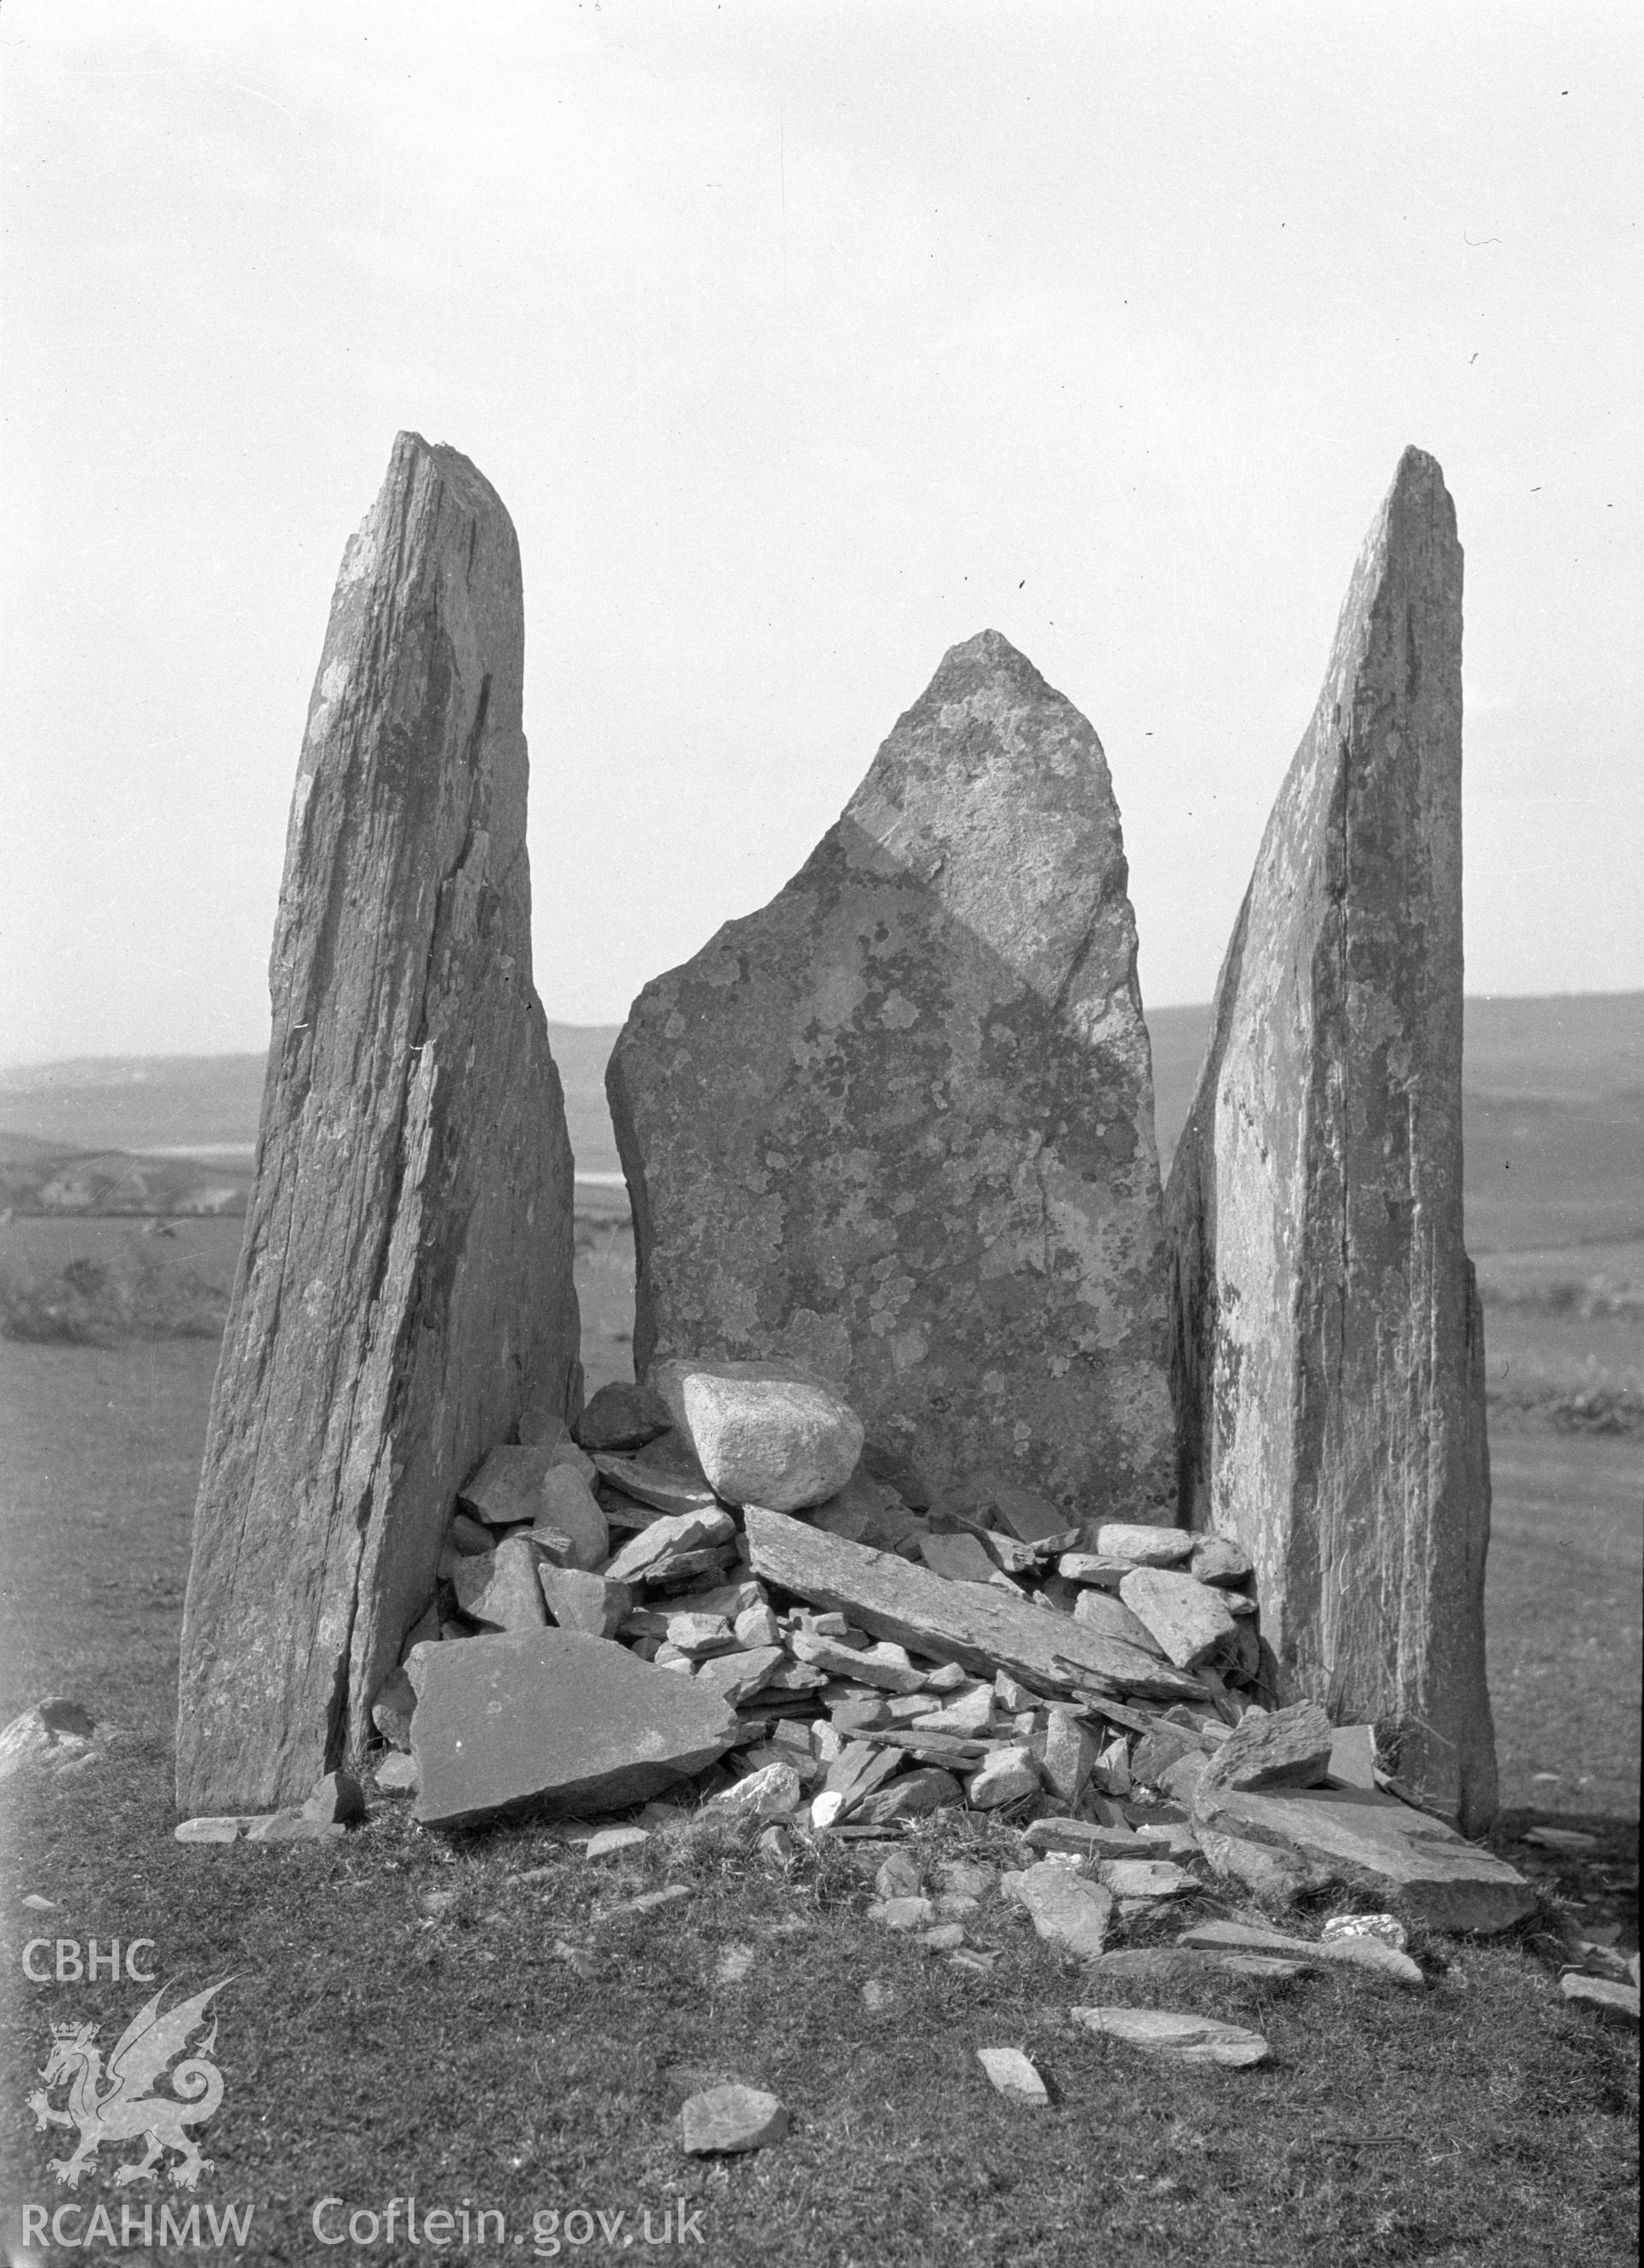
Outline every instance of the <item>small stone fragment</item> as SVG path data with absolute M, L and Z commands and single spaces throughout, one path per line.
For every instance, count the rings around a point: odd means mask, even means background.
M 363 1822 L 366 1816 L 366 1806 L 363 1789 L 356 1778 L 349 1772 L 336 1770 L 322 1777 L 302 1807 L 305 1816 L 321 1825 Z
M 985 1734 L 991 1725 L 995 1696 L 992 1686 L 979 1683 L 956 1693 L 936 1708 L 921 1716 L 918 1727 L 923 1734 L 942 1734 L 965 1737 Z
M 923 1564 L 947 1580 L 988 1582 L 996 1571 L 996 1564 L 977 1538 L 961 1530 L 950 1533 L 928 1533 L 919 1539 L 918 1549 Z
M 1182 1669 L 1192 1669 L 1223 1650 L 1236 1635 L 1236 1623 L 1214 1587 L 1198 1583 L 1192 1577 L 1153 1565 L 1140 1566 L 1121 1581 L 1120 1596 L 1124 1605 L 1145 1624 L 1170 1661 Z
M 1008 1531 L 1021 1543 L 1034 1544 L 1065 1533 L 1072 1525 L 1066 1514 L 1047 1498 L 1029 1490 L 995 1478 L 987 1484 L 987 1499 L 996 1507 Z
M 1089 2031 L 1175 2060 L 1241 2068 L 1265 2061 L 1271 2052 L 1267 2041 L 1257 2033 L 1210 2018 L 1156 2009 L 1079 2007 L 1069 2011 L 1073 2019 Z
M 589 1572 L 598 1568 L 608 1558 L 610 1546 L 608 1520 L 586 1479 L 562 1460 L 556 1460 L 545 1473 L 539 1491 L 533 1529 L 557 1563 Z M 565 1553 L 548 1543 L 550 1536 L 568 1539 L 570 1550 Z
M 588 1860 L 601 1860 L 636 1850 L 651 1839 L 646 1829 L 632 1825 L 624 1825 L 598 1830 L 583 1847 L 583 1856 Z
M 745 2086 L 726 2083 L 689 2097 L 682 2109 L 682 2146 L 695 2154 L 740 2153 L 762 2147 L 780 2139 L 788 2130 L 789 2114 L 775 2095 Z
M 787 1817 L 798 1809 L 804 1796 L 799 1775 L 792 1764 L 779 1761 L 754 1772 L 711 1800 L 717 1804 L 768 1820 Z
M 587 1453 L 635 1451 L 669 1430 L 672 1421 L 660 1398 L 639 1385 L 614 1381 L 602 1386 L 590 1397 L 571 1430 L 576 1441 Z
M 185 1844 L 229 1844 L 240 1839 L 242 1829 L 242 1821 L 236 1815 L 198 1816 L 181 1822 L 173 1830 L 173 1839 Z
M 1640 1995 L 1638 1986 L 1585 1975 L 1573 1970 L 1561 1976 L 1559 1987 L 1566 1999 L 1591 2007 L 1596 2013 L 1626 2024 L 1639 2025 L 1640 2012 Z
M 838 1821 L 845 1808 L 845 1797 L 840 1791 L 826 1788 L 811 1800 L 809 1822 L 813 1830 L 820 1832 L 830 1828 Z
M 1195 1536 L 1188 1564 L 1191 1573 L 1199 1581 L 1218 1586 L 1233 1586 L 1246 1580 L 1253 1572 L 1253 1565 L 1247 1550 L 1233 1537 L 1206 1534 Z
M 1022 1833 L 1023 1846 L 1035 1851 L 1073 1852 L 1082 1857 L 1139 1857 L 1147 1855 L 1140 1837 L 1127 1825 L 1100 1824 L 1079 1819 L 1051 1817 L 1034 1821 Z
M 1019 2050 L 1013 2048 L 978 2049 L 977 2057 L 994 2089 L 1008 2100 L 1033 2108 L 1048 2107 L 1050 2098 L 1042 2079 L 1033 2063 Z
M 1071 1806 L 1076 1806 L 1095 1762 L 1097 1746 L 1087 1730 L 1070 1711 L 1051 1708 L 1045 1726 L 1041 1768 L 1045 1784 L 1052 1793 Z
M 382 1738 L 398 1749 L 409 1749 L 410 1727 L 417 1699 L 415 1689 L 402 1667 L 391 1671 L 379 1688 L 372 1705 L 372 1722 Z
M 1309 1973 L 1308 1963 L 1262 1954 L 1172 1946 L 1146 1946 L 1106 1952 L 1091 1966 L 1095 1978 L 1118 1977 L 1140 1978 L 1166 1984 L 1178 1984 L 1193 1976 L 1221 1974 L 1268 1982 L 1293 1981 Z
M 935 1921 L 935 1906 L 929 1898 L 917 1894 L 881 1899 L 870 1904 L 866 1910 L 866 1918 L 892 1931 L 907 1932 L 929 1926 Z
M 536 1543 L 524 1534 L 505 1538 L 494 1551 L 483 1557 L 460 1558 L 452 1579 L 460 1606 L 470 1619 L 498 1631 L 522 1632 L 544 1627 L 547 1619 L 544 1598 L 538 1574 L 539 1560 Z
M 1081 1959 L 1091 1959 L 1102 1952 L 1113 1907 L 1112 1895 L 1103 1887 L 1048 1859 L 1025 1870 L 1006 1874 L 1001 1883 L 1001 1896 L 1027 1910 L 1040 1937 Z
M 841 1640 L 800 1630 L 790 1634 L 789 1650 L 796 1660 L 895 1693 L 904 1694 L 919 1690 L 925 1683 L 925 1673 L 914 1668 L 905 1649 L 889 1641 L 861 1648 L 850 1648 Z
M 663 1561 L 729 1540 L 734 1532 L 731 1520 L 721 1507 L 711 1506 L 663 1517 L 652 1522 L 630 1539 L 602 1570 L 608 1580 L 626 1581 L 645 1578 Z
M 488 1527 L 459 1511 L 452 1519 L 447 1537 L 458 1552 L 468 1556 L 490 1552 L 498 1540 Z
M 1168 1898 L 1192 1893 L 1202 1887 L 1191 1874 L 1169 1860 L 1124 1859 L 1101 1860 L 1096 1868 L 1098 1879 L 1116 1897 L 1146 1899 Z
M 1211 1787 L 1250 1789 L 1314 1786 L 1323 1782 L 1329 1771 L 1335 1735 L 1323 1708 L 1316 1702 L 1306 1700 L 1269 1713 L 1248 1713 L 1213 1757 L 1203 1784 Z
M 667 1626 L 667 1643 L 695 1661 L 732 1650 L 736 1642 L 730 1624 L 725 1616 L 682 1611 L 669 1616 Z
M 1171 1527 L 1106 1522 L 1097 1527 L 1094 1538 L 1094 1550 L 1099 1557 L 1122 1559 L 1132 1566 L 1176 1567 L 1190 1560 L 1196 1539 L 1191 1533 Z
M 925 1816 L 942 1808 L 962 1802 L 965 1792 L 957 1779 L 945 1769 L 931 1766 L 902 1772 L 887 1786 L 868 1794 L 856 1805 L 854 1817 L 864 1825 L 882 1825 L 896 1820 Z
M 1405 1929 L 1394 1915 L 1387 1913 L 1338 1915 L 1324 1921 L 1321 1940 L 1326 1942 L 1368 1937 L 1374 1938 L 1402 1953 L 1407 1948 L 1408 1938 Z
M 1544 1826 L 1533 1827 L 1520 1838 L 1525 1843 L 1566 1855 L 1579 1856 L 1598 1847 L 1598 1838 L 1581 1830 Z
M 1220 1879 L 1238 1881 L 1259 1900 L 1269 1904 L 1289 1904 L 1318 1878 L 1319 1871 L 1290 1852 L 1202 1828 L 1198 1830 L 1198 1843 L 1213 1871 Z
M 645 1461 L 613 1453 L 600 1453 L 593 1459 L 597 1475 L 634 1503 L 673 1517 L 716 1508 L 719 1501 L 699 1471 L 681 1464 Z
M 999 1748 L 967 1781 L 966 1798 L 972 1809 L 994 1809 L 1037 1793 L 1040 1782 L 1030 1749 L 1024 1743 L 1007 1743 Z
M 603 1638 L 614 1638 L 633 1610 L 636 1594 L 634 1586 L 585 1569 L 543 1561 L 538 1565 L 538 1578 L 549 1615 L 557 1627 Z
M 764 1362 L 677 1358 L 654 1364 L 647 1381 L 663 1400 L 718 1496 L 734 1505 L 756 1504 L 786 1513 L 822 1504 L 844 1488 L 860 1457 L 864 1436 L 862 1422 L 831 1385 L 802 1367 Z
M 1086 1587 L 1080 1589 L 1073 1608 L 1074 1619 L 1087 1628 L 1119 1640 L 1149 1655 L 1162 1656 L 1163 1650 L 1151 1630 L 1119 1597 L 1099 1587 Z
M 373 1777 L 375 1786 L 384 1793 L 415 1794 L 420 1785 L 420 1777 L 413 1756 L 396 1749 L 389 1754 L 378 1766 Z
M 0 1732 L 0 1782 L 4 1782 L 33 1759 L 67 1746 L 71 1751 L 75 1744 L 89 1740 L 96 1730 L 94 1719 L 81 1705 L 65 1697 L 53 1695 L 23 1712 Z
M 767 1604 L 756 1604 L 744 1609 L 735 1616 L 733 1633 L 736 1645 L 743 1650 L 753 1651 L 780 1646 L 781 1631 L 776 1616 Z

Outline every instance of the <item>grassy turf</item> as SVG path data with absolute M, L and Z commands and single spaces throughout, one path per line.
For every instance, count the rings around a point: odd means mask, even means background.
M 1573 2268 L 1628 2258 L 1636 2046 L 1559 1999 L 1548 1929 L 1496 1944 L 1428 1940 L 1425 1994 L 1323 1977 L 1285 1986 L 1195 1982 L 1174 2000 L 1265 2031 L 1276 2062 L 1243 2074 L 1173 2069 L 1080 2033 L 1067 2011 L 1083 1999 L 1170 2003 L 1137 1982 L 1090 1989 L 997 1901 L 973 1933 L 1000 1952 L 992 1974 L 976 1977 L 866 1923 L 866 1855 L 833 1845 L 785 1875 L 732 1837 L 650 1847 L 613 1877 L 535 1828 L 446 1843 L 383 1800 L 369 1829 L 330 1845 L 184 1849 L 170 1840 L 170 1731 L 181 1582 L 214 1350 L 177 1341 L 123 1349 L 0 1346 L 6 1432 L 4 1714 L 48 1690 L 71 1690 L 125 1732 L 104 1762 L 71 1778 L 28 1778 L 5 1800 L 4 2043 L 13 2106 L 0 2150 L 7 2199 L 61 2202 L 45 2164 L 56 2149 L 20 2109 L 57 2020 L 96 2018 L 107 2046 L 142 1997 L 133 1984 L 29 1984 L 18 1965 L 28 1937 L 156 1939 L 160 1972 L 190 1992 L 225 1976 L 217 2055 L 227 2083 L 202 2198 L 252 2203 L 255 2260 L 431 2258 L 428 2249 L 323 2250 L 307 2217 L 325 2194 L 380 2212 L 391 2195 L 502 2212 L 527 2242 L 534 2212 L 700 2213 L 701 2257 L 716 2261 L 1301 2264 L 1419 2259 Z M 1505 1754 L 1593 1761 L 1637 1640 L 1626 1555 L 1634 1495 L 1618 1465 L 1612 1502 L 1581 1479 L 1590 1444 L 1558 1443 L 1541 1471 L 1508 1472 L 1492 1579 L 1492 1658 Z M 1589 1863 L 1537 1862 L 1551 1896 L 1587 1897 L 1586 1925 L 1620 1916 L 1637 1887 L 1623 1734 L 1602 1768 L 1544 1792 L 1542 1815 L 1590 1819 L 1602 1839 Z M 750 2160 L 702 2165 L 678 2148 L 682 2095 L 719 2076 L 770 2086 L 793 2113 L 789 2138 Z M 1052 2088 L 1050 2111 L 1013 2109 L 986 2087 L 973 2051 L 999 2043 L 1025 2048 Z M 595 1903 L 676 1881 L 689 1896 L 638 1917 L 596 1919 Z M 741 1983 L 719 1981 L 721 1957 L 737 1946 L 754 1955 Z M 109 2151 L 85 2202 L 117 2199 Z M 887 1989 L 877 2012 L 861 1996 L 870 1977 Z

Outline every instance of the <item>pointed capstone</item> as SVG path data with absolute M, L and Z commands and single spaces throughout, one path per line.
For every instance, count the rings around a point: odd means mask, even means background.
M 1001 637 L 991 630 L 949 652 L 923 698 L 900 719 L 838 821 L 779 895 L 641 993 L 612 1057 L 607 1083 L 634 1209 L 638 1260 L 636 1364 L 670 1355 L 800 1359 L 832 1380 L 879 1440 L 910 1453 L 938 1484 L 1030 1484 L 1077 1519 L 1174 1517 L 1165 1278 L 1150 1067 L 1119 820 L 1104 755 L 1090 724 Z
M 1484 1576 L 1490 1506 L 1480 1310 L 1462 1233 L 1462 556 L 1452 504 L 1435 461 L 1409 450 L 1357 564 L 1316 711 L 1275 804 L 1218 984 L 1211 1043 L 1168 1189 L 1184 1518 L 1238 1539 L 1255 1563 L 1263 1622 L 1290 1696 L 1323 1701 L 1334 1721 L 1373 1720 L 1383 1764 L 1412 1799 L 1476 1830 L 1495 1809 L 1496 1772 L 1484 1654 Z
M 377 504 L 344 555 L 298 773 L 271 963 L 273 1036 L 245 1242 L 212 1402 L 182 1637 L 177 1776 L 180 1805 L 191 1812 L 268 1808 L 302 1799 L 321 1772 L 362 1749 L 372 1699 L 432 1594 L 442 1535 L 458 1488 L 490 1448 L 510 1439 L 527 1404 L 574 1418 L 580 1388 L 572 1258 L 572 1170 L 560 1087 L 532 980 L 521 699 L 522 604 L 517 539 L 501 501 L 461 455 L 402 434 Z

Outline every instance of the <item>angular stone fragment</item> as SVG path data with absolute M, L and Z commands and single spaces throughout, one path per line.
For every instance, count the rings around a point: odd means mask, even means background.
M 1302 1890 L 1324 1878 L 1325 1871 L 1292 1852 L 1200 1827 L 1196 1840 L 1217 1877 L 1239 1881 L 1259 1900 L 1270 1904 L 1290 1904 Z
M 1183 1447 L 1183 1517 L 1242 1542 L 1255 1562 L 1264 1624 L 1284 1688 L 1376 1725 L 1400 1786 L 1425 1807 L 1478 1831 L 1496 1804 L 1493 1738 L 1485 1677 L 1483 1601 L 1489 1506 L 1481 1312 L 1462 1235 L 1462 559 L 1452 504 L 1435 461 L 1409 449 L 1359 560 L 1316 713 L 1276 802 L 1220 979 L 1209 1049 L 1170 1177 L 1176 1394 Z
M 647 1578 L 660 1564 L 728 1539 L 733 1530 L 729 1516 L 715 1505 L 709 1508 L 660 1518 L 631 1538 L 602 1570 L 608 1581 L 632 1581 Z
M 894 1932 L 908 1932 L 926 1926 L 935 1920 L 935 1907 L 931 1900 L 916 1892 L 883 1896 L 867 1907 L 866 1918 Z
M 1122 1580 L 1118 1592 L 1123 1603 L 1143 1624 L 1171 1661 L 1185 1670 L 1213 1658 L 1230 1644 L 1235 1634 L 1235 1624 L 1220 1593 L 1187 1575 L 1150 1566 L 1139 1567 Z M 1082 1597 L 1098 1601 L 1102 1594 L 1087 1591 Z
M 1095 1741 L 1075 1716 L 1064 1709 L 1051 1710 L 1043 1734 L 1041 1768 L 1045 1785 L 1058 1797 L 1071 1806 L 1077 1805 L 1095 1763 L 1097 1751 Z
M 1289 1849 L 1371 1887 L 1390 1904 L 1438 1929 L 1492 1933 L 1506 1929 L 1534 1910 L 1537 1897 L 1530 1885 L 1506 1862 L 1465 1841 L 1433 1817 L 1374 1790 L 1316 1788 L 1271 1793 L 1205 1789 L 1195 1816 L 1215 1830 Z
M 763 1819 L 785 1818 L 798 1809 L 803 1795 L 799 1774 L 791 1764 L 778 1760 L 745 1777 L 711 1800 L 719 1805 Z
M 637 1503 L 674 1517 L 714 1508 L 718 1501 L 704 1479 L 682 1469 L 673 1469 L 659 1464 L 642 1464 L 634 1457 L 601 1452 L 593 1457 L 597 1474 Z
M 1102 1951 L 1114 1903 L 1110 1891 L 1051 1859 L 1045 1859 L 1027 1869 L 1005 1875 L 1000 1894 L 1010 1902 L 1020 1904 L 1028 1913 L 1040 1937 L 1083 1959 L 1095 1959 Z
M 414 1757 L 394 1749 L 379 1764 L 373 1776 L 375 1785 L 380 1791 L 391 1793 L 415 1794 L 421 1782 Z
M 422 1780 L 416 1816 L 426 1824 L 448 1824 L 505 1812 L 598 1812 L 637 1803 L 675 1780 L 701 1771 L 734 1743 L 737 1726 L 729 1708 L 695 1680 L 657 1671 L 620 1646 L 579 1633 L 546 1630 L 429 1648 L 422 1662 L 423 1688 L 413 1725 L 413 1749 Z
M 962 1532 L 925 1535 L 919 1542 L 919 1556 L 924 1565 L 933 1572 L 951 1581 L 988 1582 L 995 1570 L 995 1563 L 977 1536 Z
M 1116 1897 L 1142 1899 L 1168 1898 L 1191 1894 L 1201 1887 L 1195 1878 L 1171 1860 L 1122 1858 L 1099 1861 L 1097 1868 L 1098 1879 Z
M 837 1640 L 797 1630 L 790 1638 L 789 1648 L 795 1660 L 896 1694 L 916 1693 L 925 1683 L 924 1673 L 913 1668 L 903 1647 L 885 1643 L 860 1649 L 850 1649 Z
M 226 1844 L 240 1840 L 243 1823 L 240 1817 L 232 1815 L 200 1816 L 181 1821 L 173 1830 L 173 1839 L 185 1844 Z
M 786 1660 L 781 1647 L 739 1650 L 698 1664 L 693 1682 L 723 1699 L 728 1705 L 736 1706 L 767 1689 Z
M 1326 1778 L 1336 1785 L 1369 1789 L 1375 1787 L 1376 1755 L 1374 1727 L 1365 1725 L 1334 1727 Z
M 1199 1535 L 1194 1540 L 1188 1569 L 1199 1581 L 1221 1586 L 1231 1586 L 1242 1582 L 1252 1573 L 1252 1563 L 1247 1550 L 1233 1538 L 1220 1535 Z
M 609 1536 L 607 1519 L 585 1477 L 564 1463 L 556 1463 L 543 1476 L 533 1523 L 534 1531 L 550 1557 L 559 1563 L 588 1572 L 599 1568 L 609 1555 Z M 564 1536 L 570 1550 L 558 1550 L 550 1539 Z
M 365 1749 L 370 1702 L 429 1596 L 456 1486 L 533 1402 L 571 1415 L 581 1392 L 572 1256 L 572 1167 L 558 1079 L 532 981 L 521 701 L 522 614 L 517 541 L 502 504 L 466 459 L 402 434 L 376 506 L 344 556 L 299 770 L 271 962 L 274 1024 L 253 1195 L 208 1428 L 181 1646 L 176 1782 L 180 1807 L 198 1811 L 299 1799 L 328 1764 Z
M 1587 2006 L 1599 2014 L 1626 2026 L 1639 2027 L 1640 2013 L 1640 1995 L 1638 1986 L 1570 1971 L 1561 1977 L 1559 1988 L 1567 2000 Z
M 539 1558 L 535 1544 L 524 1535 L 506 1538 L 492 1554 L 460 1559 L 453 1579 L 460 1607 L 472 1620 L 499 1631 L 521 1631 L 542 1628 L 546 1621 L 544 1600 L 538 1575 Z
M 1327 1716 L 1317 1702 L 1301 1702 L 1270 1713 L 1250 1712 L 1217 1749 L 1203 1781 L 1204 1787 L 1239 1789 L 1304 1788 L 1318 1785 L 1328 1774 L 1335 1736 Z
M 557 1626 L 603 1638 L 613 1638 L 633 1610 L 635 1587 L 620 1580 L 574 1567 L 543 1562 L 538 1567 L 538 1578 L 549 1614 Z
M 1239 2068 L 1266 2061 L 1271 2051 L 1264 2036 L 1247 2029 L 1206 2017 L 1157 2009 L 1080 2007 L 1069 2010 L 1073 2019 L 1089 2031 L 1175 2060 Z
M 951 651 L 806 866 L 764 910 L 725 927 L 691 961 L 645 987 L 613 1052 L 607 1085 L 634 1209 L 638 1270 L 635 1360 L 700 1351 L 807 1360 L 831 1378 L 878 1437 L 947 1488 L 1014 1458 L 1003 1477 L 1093 1516 L 1123 1506 L 1173 1517 L 1175 1458 L 1165 1383 L 1164 1295 L 1149 1062 L 1119 826 L 1102 752 L 1088 724 L 1002 637 L 991 630 Z
M 1037 1793 L 1040 1779 L 1030 1749 L 1024 1743 L 1009 1743 L 996 1749 L 971 1776 L 966 1786 L 966 1798 L 972 1809 L 995 1809 Z
M 862 1628 L 933 1658 L 960 1664 L 990 1679 L 1002 1668 L 1047 1692 L 1066 1692 L 1074 1683 L 1112 1687 L 1145 1697 L 1201 1699 L 1200 1686 L 1161 1660 L 987 1586 L 953 1584 L 898 1558 L 821 1533 L 807 1523 L 751 1506 L 744 1518 L 752 1572 L 817 1604 L 842 1609 Z
M 717 1361 L 682 1358 L 653 1363 L 647 1381 L 660 1395 L 718 1496 L 730 1504 L 760 1503 L 778 1511 L 793 1512 L 825 1502 L 844 1487 L 859 1460 L 865 1432 L 860 1420 L 833 1388 L 805 1368 L 759 1361 Z
M 1022 2051 L 1013 2047 L 977 2050 L 977 2058 L 994 2089 L 1008 2100 L 1033 2108 L 1048 2107 L 1050 2098 L 1039 2073 Z
M 1150 1629 L 1123 1601 L 1100 1587 L 1085 1587 L 1080 1589 L 1073 1608 L 1074 1619 L 1087 1629 L 1123 1641 L 1146 1653 L 1162 1659 L 1164 1651 Z
M 687 2152 L 698 2154 L 741 2152 L 758 2148 L 782 2139 L 789 2125 L 789 2113 L 775 2095 L 741 2085 L 727 2084 L 710 2088 L 688 2099 L 682 2110 L 682 2146 Z
M 1065 1532 L 1070 1524 L 1060 1508 L 1036 1492 L 1004 1481 L 991 1482 L 986 1491 L 987 1499 L 996 1509 L 1012 1535 L 1022 1543 L 1032 1544 Z
M 959 1805 L 964 1799 L 964 1790 L 951 1772 L 936 1765 L 903 1772 L 885 1786 L 866 1796 L 855 1808 L 854 1817 L 864 1825 L 882 1825 L 896 1820 L 926 1816 L 940 1808 Z

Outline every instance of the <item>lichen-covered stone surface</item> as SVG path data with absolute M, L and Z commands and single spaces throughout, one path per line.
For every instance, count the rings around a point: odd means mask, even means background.
M 176 1785 L 187 1812 L 264 1809 L 295 1800 L 369 1736 L 371 1702 L 430 1595 L 455 1490 L 532 1402 L 574 1418 L 580 1384 L 572 1259 L 572 1168 L 558 1079 L 532 980 L 521 699 L 522 603 L 517 540 L 502 503 L 465 458 L 402 434 L 376 506 L 346 550 L 312 703 L 291 814 L 270 972 L 274 1026 L 252 1201 L 210 1419 L 182 1638 Z
M 834 1380 L 878 1440 L 910 1453 L 937 1484 L 1031 1484 L 1077 1520 L 1173 1518 L 1174 1474 L 1167 1373 L 1166 1296 L 1150 1066 L 1118 815 L 1102 747 L 1087 721 L 1001 637 L 990 630 L 952 650 L 801 872 L 763 911 L 727 925 L 692 960 L 641 993 L 612 1057 L 607 1085 L 635 1212 L 638 1263 L 636 1369 L 659 1356 L 799 1357 Z
M 1324 1702 L 1333 1719 L 1375 1721 L 1379 1752 L 1413 1800 L 1477 1830 L 1495 1810 L 1496 1775 L 1484 1653 L 1484 1580 L 1489 1511 L 1481 1314 L 1462 1232 L 1462 560 L 1452 503 L 1434 460 L 1409 450 L 1357 563 L 1317 709 L 1272 811 L 1219 983 L 1209 1051 L 1167 1193 L 1184 1517 L 1238 1539 L 1254 1559 L 1264 1626 L 1288 1693 Z

